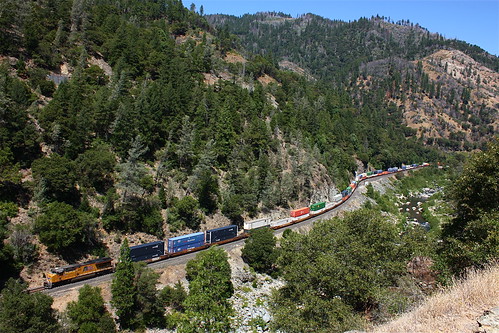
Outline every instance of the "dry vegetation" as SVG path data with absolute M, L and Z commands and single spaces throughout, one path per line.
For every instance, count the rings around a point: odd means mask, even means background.
M 418 307 L 412 311 L 401 316 L 397 319 L 384 325 L 378 326 L 371 331 L 372 333 L 429 332 L 449 333 L 464 332 L 475 332 L 478 327 L 477 320 L 483 313 L 483 312 L 499 305 L 499 263 L 492 264 L 482 271 L 473 270 L 468 273 L 466 279 L 454 281 L 453 285 L 433 295 Z

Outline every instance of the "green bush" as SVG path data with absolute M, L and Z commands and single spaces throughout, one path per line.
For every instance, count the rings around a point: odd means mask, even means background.
M 168 222 L 173 229 L 176 230 L 182 229 L 186 227 L 196 231 L 203 220 L 199 211 L 199 204 L 197 200 L 190 196 L 186 196 L 176 202 L 175 201 L 168 214 Z
M 91 215 L 76 210 L 71 206 L 65 203 L 59 202 L 54 202 L 47 205 L 40 216 L 36 219 L 34 224 L 35 232 L 39 234 L 40 241 L 45 245 L 49 251 L 61 254 L 73 253 L 77 253 L 95 240 L 95 235 L 94 230 L 96 223 L 95 219 Z
M 251 231 L 250 236 L 246 241 L 242 251 L 242 257 L 245 262 L 256 271 L 262 273 L 268 273 L 272 272 L 276 260 L 277 252 L 275 248 L 276 244 L 276 238 L 274 237 L 272 229 L 268 228 L 262 228 Z

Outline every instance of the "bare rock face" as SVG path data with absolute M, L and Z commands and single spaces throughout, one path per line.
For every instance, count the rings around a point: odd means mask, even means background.
M 478 322 L 479 328 L 475 333 L 499 333 L 499 307 L 496 307 L 490 310 L 484 311 L 484 314 L 479 318 L 477 322 Z

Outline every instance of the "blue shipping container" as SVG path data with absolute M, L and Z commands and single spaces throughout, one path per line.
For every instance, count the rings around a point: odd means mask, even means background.
M 205 239 L 204 232 L 197 232 L 199 233 L 195 233 L 176 237 L 170 238 L 168 241 L 168 248 L 169 250 L 175 247 L 183 245 L 186 245 L 190 243 L 195 243 L 204 242 Z
M 130 247 L 130 255 L 132 261 L 138 261 L 155 258 L 160 256 L 164 254 L 164 241 L 158 241 L 139 245 Z
M 176 253 L 187 250 L 203 246 L 204 244 L 204 240 L 203 242 L 193 243 L 192 243 L 181 245 L 176 246 L 172 248 L 169 248 L 168 251 L 170 253 Z
M 209 244 L 215 242 L 221 241 L 232 238 L 237 236 L 238 228 L 236 225 L 232 225 L 224 227 L 223 227 L 210 230 L 206 231 L 206 243 Z

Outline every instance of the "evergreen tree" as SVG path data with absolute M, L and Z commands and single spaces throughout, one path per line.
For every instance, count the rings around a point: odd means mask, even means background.
M 143 143 L 141 137 L 137 136 L 131 143 L 131 147 L 128 152 L 128 157 L 125 163 L 121 163 L 118 167 L 119 174 L 118 177 L 117 187 L 123 189 L 123 200 L 125 201 L 130 200 L 130 197 L 141 196 L 146 192 L 141 183 L 146 174 L 147 171 L 139 159 L 148 149 Z
M 171 308 L 173 310 L 180 311 L 184 310 L 183 304 L 187 296 L 187 293 L 179 280 L 174 287 L 166 286 L 161 290 L 159 297 L 161 302 L 163 306 Z
M 75 173 L 75 169 L 74 162 L 57 154 L 53 154 L 49 157 L 46 157 L 36 160 L 33 164 L 32 168 L 33 172 L 33 176 L 38 186 L 41 190 L 41 198 L 50 201 L 63 201 L 69 203 L 73 203 L 77 200 L 78 194 L 76 187 L 76 181 L 77 177 Z
M 186 196 L 181 199 L 175 202 L 174 206 L 169 210 L 168 217 L 168 223 L 175 229 L 182 229 L 186 227 L 195 230 L 198 228 L 201 223 L 202 219 L 199 213 L 199 204 L 196 199 L 191 196 Z
M 96 221 L 92 216 L 86 213 L 76 210 L 71 206 L 65 203 L 58 202 L 54 202 L 47 205 L 44 209 L 41 215 L 36 218 L 34 226 L 35 230 L 39 235 L 41 242 L 46 245 L 49 251 L 61 254 L 73 253 L 78 253 L 83 248 L 95 241 L 95 229 Z
M 128 244 L 128 240 L 125 238 L 120 248 L 120 255 L 118 263 L 116 265 L 116 271 L 111 286 L 112 298 L 111 303 L 116 310 L 116 314 L 118 317 L 118 321 L 121 329 L 133 328 L 136 323 L 135 315 L 137 292 L 134 282 L 135 276 L 133 264 L 130 255 L 130 250 Z
M 180 168 L 190 171 L 191 170 L 194 158 L 194 151 L 195 129 L 188 116 L 184 116 L 182 120 L 182 126 L 179 137 L 179 142 L 177 146 L 177 152 L 179 163 Z
M 120 249 L 120 259 L 116 266 L 116 272 L 111 286 L 112 296 L 111 304 L 116 308 L 116 312 L 121 329 L 138 329 L 148 327 L 164 327 L 165 323 L 160 301 L 156 289 L 158 274 L 149 269 L 142 263 L 132 263 L 127 239 L 125 239 Z
M 10 203 L 4 203 L 0 202 L 0 265 L 2 268 L 0 271 L 0 289 L 8 278 L 12 277 L 17 276 L 20 270 L 17 266 L 14 259 L 15 251 L 9 244 L 3 241 L 8 237 L 8 218 L 15 216 L 17 213 L 17 205 Z
M 192 260 L 187 263 L 186 272 L 189 283 L 189 293 L 184 303 L 186 311 L 186 321 L 183 322 L 178 329 L 179 332 L 225 332 L 230 330 L 231 326 L 230 316 L 232 315 L 233 310 L 229 300 L 233 293 L 233 286 L 231 280 L 231 271 L 226 252 L 221 247 L 213 246 L 208 250 L 200 253 Z
M 135 268 L 137 297 L 136 306 L 137 304 L 136 316 L 140 326 L 145 327 L 163 328 L 165 324 L 164 312 L 162 307 L 160 298 L 156 289 L 156 285 L 158 282 L 159 274 L 153 271 L 152 269 L 145 267 L 145 264 L 141 263 L 139 264 L 135 264 Z
M 61 332 L 61 328 L 56 319 L 55 312 L 52 308 L 53 299 L 49 296 L 42 293 L 35 293 L 31 294 L 27 292 L 27 285 L 22 282 L 10 279 L 0 294 L 0 332 L 39 333 L 54 333 Z
M 69 303 L 67 307 L 67 313 L 71 323 L 71 332 L 82 333 L 107 333 L 116 332 L 116 327 L 111 315 L 107 310 L 105 306 L 104 301 L 101 295 L 101 289 L 98 287 L 93 287 L 86 285 L 79 290 L 78 300 Z
M 242 251 L 242 259 L 258 272 L 265 273 L 270 273 L 272 270 L 277 258 L 276 243 L 276 238 L 274 237 L 272 229 L 268 228 L 262 228 L 251 231 L 250 236 L 246 241 Z
M 498 181 L 496 176 L 499 171 L 499 138 L 495 138 L 489 143 L 487 151 L 476 153 L 466 162 L 462 174 L 456 179 L 450 192 L 450 196 L 455 207 L 457 215 L 453 220 L 442 226 L 442 234 L 443 242 L 439 248 L 445 267 L 453 274 L 462 274 L 468 266 L 480 266 L 499 257 L 499 211 L 497 203 L 499 202 L 499 190 Z

